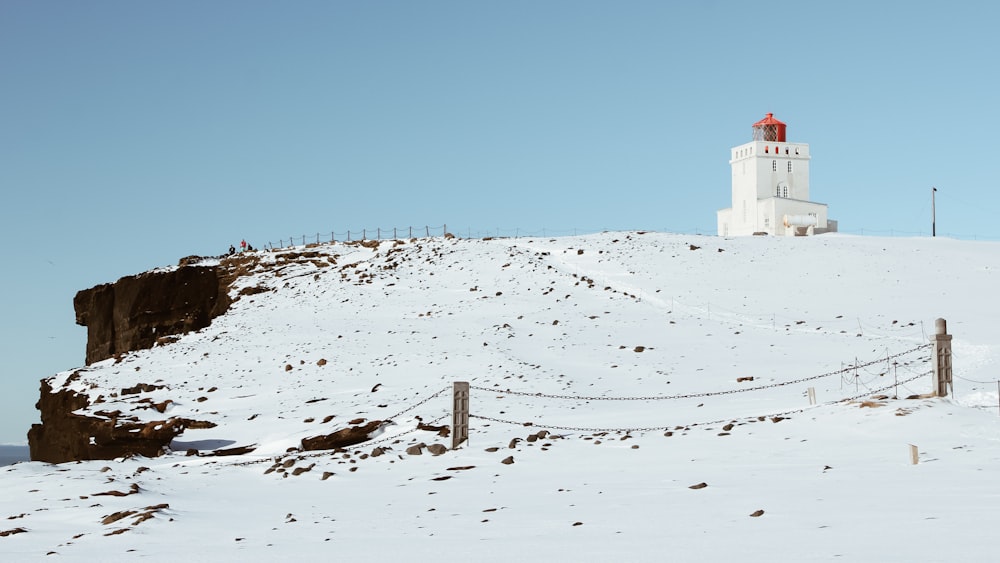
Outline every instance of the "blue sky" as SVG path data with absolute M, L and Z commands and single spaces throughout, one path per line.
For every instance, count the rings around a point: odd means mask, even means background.
M 72 299 L 76 291 L 198 254 L 214 255 L 245 238 L 257 247 L 306 234 L 445 225 L 458 235 L 589 232 L 606 229 L 650 229 L 715 234 L 715 210 L 729 206 L 729 148 L 751 140 L 751 124 L 770 112 L 788 124 L 788 141 L 810 143 L 811 193 L 847 233 L 930 235 L 931 186 L 937 186 L 937 234 L 999 240 L 996 163 L 1000 117 L 997 102 L 998 7 L 990 2 L 491 2 L 4 2 L 0 3 L 0 184 L 4 198 L 1 236 L 7 250 L 2 279 L 0 443 L 21 441 L 33 421 L 39 378 L 83 364 L 86 328 L 75 326 Z

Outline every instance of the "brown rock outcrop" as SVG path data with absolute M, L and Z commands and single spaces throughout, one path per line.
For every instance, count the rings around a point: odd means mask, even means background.
M 132 455 L 152 457 L 158 456 L 173 439 L 187 428 L 202 427 L 212 427 L 215 423 L 180 418 L 143 422 L 124 421 L 116 418 L 99 418 L 76 414 L 72 412 L 90 405 L 88 398 L 69 389 L 61 389 L 54 393 L 47 379 L 41 382 L 40 397 L 36 407 L 40 412 L 42 423 L 33 425 L 28 433 L 31 460 L 53 463 L 82 460 L 109 459 Z
M 181 334 L 208 326 L 211 319 L 225 312 L 231 303 L 228 294 L 228 280 L 215 266 L 185 266 L 169 271 L 155 271 L 122 278 L 112 284 L 103 284 L 77 293 L 74 300 L 77 324 L 88 327 L 86 360 L 87 365 L 130 351 L 150 348 L 162 337 Z
M 152 271 L 127 277 L 78 292 L 73 300 L 77 324 L 87 327 L 88 335 L 85 361 L 87 365 L 125 353 L 175 341 L 179 335 L 208 326 L 212 319 L 225 313 L 233 302 L 229 295 L 230 286 L 239 278 L 256 272 L 262 258 L 256 253 L 244 253 L 220 258 L 218 265 L 203 266 L 205 259 L 196 255 L 183 258 L 176 269 Z M 172 417 L 150 422 L 139 422 L 123 418 L 120 411 L 100 411 L 93 416 L 73 413 L 90 405 L 89 398 L 66 388 L 54 392 L 49 380 L 42 380 L 40 399 L 35 407 L 40 411 L 41 424 L 34 424 L 28 433 L 31 460 L 55 463 L 78 460 L 109 459 L 130 455 L 156 456 L 185 428 L 213 427 L 214 423 Z M 155 390 L 163 386 L 141 384 L 121 389 L 122 396 Z M 253 445 L 214 453 L 220 455 L 252 451 Z M 170 402 L 151 403 L 145 405 L 165 413 Z M 282 261 L 311 259 L 294 254 L 290 256 L 278 256 Z M 264 288 L 256 288 L 241 294 L 253 294 Z
M 379 420 L 373 420 L 361 426 L 355 426 L 342 429 L 334 432 L 330 434 L 306 438 L 301 441 L 302 449 L 307 451 L 316 450 L 324 450 L 348 447 L 369 440 L 372 433 L 383 427 L 387 423 Z

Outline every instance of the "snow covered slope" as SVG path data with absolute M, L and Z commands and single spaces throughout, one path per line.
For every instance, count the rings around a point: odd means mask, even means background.
M 214 427 L 185 430 L 164 457 L 55 465 L 25 462 L 0 470 L 5 525 L 0 526 L 0 552 L 20 560 L 55 554 L 70 560 L 117 559 L 244 561 L 307 558 L 366 560 L 747 560 L 988 560 L 999 451 L 996 288 L 1000 245 L 942 239 L 891 239 L 829 235 L 797 239 L 700 237 L 654 233 L 619 232 L 553 239 L 421 239 L 364 245 L 338 244 L 255 254 L 254 268 L 233 287 L 234 306 L 208 327 L 166 345 L 56 375 L 51 386 L 86 393 L 93 403 L 80 414 L 112 413 L 142 422 L 178 417 L 214 423 Z M 929 338 L 936 317 L 945 317 L 955 341 L 955 396 L 905 399 L 931 391 Z M 450 439 L 416 425 L 448 425 L 453 381 L 472 384 L 470 441 L 438 456 L 418 444 L 450 446 Z M 372 421 L 386 421 L 370 441 L 339 451 L 298 451 L 302 440 Z M 920 464 L 910 464 L 909 444 L 918 445 Z M 143 382 L 146 392 L 121 393 Z

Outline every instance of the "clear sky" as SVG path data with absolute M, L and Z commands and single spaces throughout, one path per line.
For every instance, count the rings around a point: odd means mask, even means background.
M 1000 240 L 996 171 L 1000 117 L 997 101 L 1000 6 L 992 2 L 591 2 L 585 1 L 401 2 L 37 2 L 0 0 L 0 186 L 3 196 L 0 236 L 6 248 L 0 292 L 0 382 L 0 443 L 23 441 L 35 413 L 38 379 L 83 364 L 86 329 L 75 325 L 72 299 L 76 291 L 198 254 L 215 255 L 244 238 L 256 246 L 322 233 L 446 225 L 458 235 L 589 232 L 606 229 L 650 229 L 715 234 L 715 210 L 730 206 L 729 148 L 751 140 L 751 124 L 770 112 L 788 125 L 788 141 L 810 143 L 811 199 L 828 204 L 843 233 L 930 235 L 932 186 L 937 186 L 937 234 Z

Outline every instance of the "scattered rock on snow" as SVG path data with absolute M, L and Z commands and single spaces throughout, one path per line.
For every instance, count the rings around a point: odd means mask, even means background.
M 330 434 L 306 438 L 301 441 L 302 449 L 308 451 L 333 449 L 345 447 L 364 442 L 370 439 L 370 434 L 382 427 L 385 423 L 379 420 L 373 420 L 361 426 L 354 426 L 336 431 Z M 349 424 L 357 424 L 365 419 L 356 419 Z

